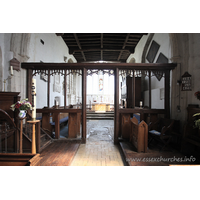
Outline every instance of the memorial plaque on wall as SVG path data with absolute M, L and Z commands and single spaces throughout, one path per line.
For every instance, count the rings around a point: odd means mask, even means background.
M 182 74 L 182 91 L 191 91 L 192 90 L 192 86 L 191 82 L 192 78 L 191 80 L 191 75 L 187 72 L 185 72 L 183 76 Z
M 155 58 L 157 53 L 160 46 L 159 44 L 154 41 L 153 40 L 149 50 L 146 58 L 149 62 L 149 63 L 153 63 L 153 62 Z

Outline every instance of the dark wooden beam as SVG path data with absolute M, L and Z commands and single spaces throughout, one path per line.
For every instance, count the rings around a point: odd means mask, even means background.
M 101 33 L 101 49 L 103 49 L 103 33 Z M 101 50 L 101 60 L 103 60 L 103 50 Z
M 138 42 L 140 40 L 137 38 L 130 38 L 129 36 L 128 43 L 134 41 L 134 42 Z
M 121 48 L 123 44 L 124 43 L 119 43 L 113 42 L 109 43 L 105 43 L 105 40 L 104 43 L 104 49 L 106 46 L 109 47 L 111 49 L 117 49 L 115 48 L 120 49 L 121 49 Z M 93 43 L 87 43 L 83 45 L 82 46 L 82 50 L 84 45 L 84 47 L 85 47 L 89 46 L 91 49 L 91 46 L 97 47 L 97 44 Z M 69 45 L 69 48 L 73 46 L 78 46 L 76 45 Z M 99 42 L 98 46 L 102 45 L 100 43 Z M 131 46 L 131 47 L 134 45 L 128 45 L 126 46 Z
M 32 86 L 32 71 L 33 70 L 29 69 L 27 71 L 27 95 L 25 96 L 27 96 L 29 101 L 32 103 L 32 97 L 31 92 L 32 94 L 31 90 Z
M 57 36 L 63 36 L 65 34 L 63 33 L 56 33 Z
M 131 33 L 130 37 L 135 38 L 140 38 L 144 35 L 147 35 L 149 33 L 142 33 L 134 34 L 136 33 Z
M 103 51 L 101 49 L 101 60 L 103 60 Z
M 170 118 L 170 71 L 166 70 L 168 71 L 165 71 L 165 98 L 164 100 L 166 101 L 164 101 L 166 112 L 166 118 Z
M 149 107 L 151 110 L 151 71 L 149 69 Z
M 166 110 L 164 109 L 149 109 L 143 108 L 145 109 L 135 108 L 127 108 L 125 109 L 119 109 L 119 113 L 138 113 L 153 114 L 165 114 L 166 112 Z
M 65 109 L 61 107 L 59 109 L 45 108 L 46 109 L 40 108 L 36 109 L 36 112 L 39 113 L 53 113 L 51 112 L 56 113 L 80 113 L 83 111 L 80 109 L 68 108 L 68 107 Z
M 133 71 L 132 85 L 132 108 L 135 108 L 135 97 L 136 99 L 135 94 L 135 86 L 136 88 L 135 81 L 135 71 Z
M 76 52 L 86 52 L 97 51 L 101 51 L 116 52 L 122 51 L 129 52 L 130 54 L 130 50 L 128 49 L 123 49 L 123 51 L 120 47 L 120 49 L 114 49 L 100 48 L 96 48 L 82 49 L 75 49 L 71 48 L 69 52 L 70 54 L 74 54 Z
M 115 70 L 115 86 L 114 84 L 115 92 L 114 101 L 115 105 L 114 110 L 115 110 L 114 117 L 115 115 L 114 120 L 114 125 L 115 123 L 114 130 L 114 144 L 118 144 L 119 128 L 119 118 L 120 120 L 119 113 L 119 70 L 117 67 Z
M 102 38 L 100 37 L 94 37 L 80 38 L 79 36 L 79 40 L 80 42 L 85 41 L 90 41 L 99 40 Z M 76 40 L 73 38 L 68 37 L 70 36 L 63 36 L 63 39 L 67 42 L 71 42 Z
M 87 72 L 86 68 L 83 68 L 82 73 L 82 142 L 85 143 L 86 143 L 86 94 L 87 82 L 86 84 L 87 76 Z
M 101 33 L 101 48 L 103 48 L 103 33 Z
M 48 80 L 47 93 L 47 106 L 49 109 L 50 105 L 50 69 L 48 69 Z
M 130 34 L 127 34 L 126 38 L 123 45 L 122 49 L 125 49 L 127 41 L 128 41 Z M 123 51 L 121 50 L 117 60 L 119 61 Z
M 79 40 L 77 36 L 77 34 L 74 34 L 75 39 L 79 47 L 80 50 L 81 48 L 81 46 Z M 83 52 L 81 52 L 81 53 L 83 57 L 84 61 L 86 61 L 86 60 L 85 56 Z
M 172 70 L 178 65 L 175 63 L 168 63 L 164 64 L 160 63 L 39 63 L 41 62 L 35 63 L 30 63 L 21 63 L 21 68 L 25 69 L 40 70 L 51 70 L 58 69 L 56 70 L 75 69 L 84 69 L 82 68 L 91 69 L 114 69 L 119 68 L 119 70 L 121 69 L 140 70 L 156 70 L 161 71 L 168 70 Z

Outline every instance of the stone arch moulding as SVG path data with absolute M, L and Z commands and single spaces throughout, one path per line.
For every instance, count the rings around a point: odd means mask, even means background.
M 30 58 L 29 55 L 29 47 L 30 43 L 31 33 L 12 33 L 11 37 L 10 46 L 10 51 L 12 51 L 14 55 L 15 58 L 21 63 L 21 62 L 25 62 Z

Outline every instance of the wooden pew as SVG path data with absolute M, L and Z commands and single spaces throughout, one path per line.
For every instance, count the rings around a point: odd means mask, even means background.
M 68 118 L 69 114 L 67 113 L 60 113 L 59 118 L 59 123 L 61 128 L 62 126 L 67 124 L 68 122 L 68 120 L 69 116 Z M 51 125 L 54 126 L 55 126 L 55 122 L 56 118 L 55 117 L 55 113 L 52 113 L 52 120 Z
M 130 141 L 135 147 L 137 150 L 137 152 L 142 152 L 146 153 L 147 152 L 148 138 L 148 125 L 143 121 L 142 120 L 139 124 L 138 121 L 134 116 L 131 120 L 131 126 Z

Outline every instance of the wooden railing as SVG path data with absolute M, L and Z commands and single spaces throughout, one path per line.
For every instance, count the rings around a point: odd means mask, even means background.
M 4 110 L 0 109 L 0 153 L 34 153 L 30 150 L 33 149 L 32 144 L 33 133 L 32 128 L 32 124 L 26 122 L 32 119 L 30 115 L 27 112 L 27 117 L 23 120 L 18 120 L 18 124 L 15 124 L 13 120 Z M 35 133 L 36 147 L 37 152 L 40 152 L 40 123 L 36 123 Z
M 17 151 L 15 140 L 16 137 L 17 139 L 17 128 L 15 124 L 11 118 L 6 112 L 1 109 L 0 110 L 0 153 L 15 152 Z
M 156 121 L 159 116 L 163 116 L 162 117 L 166 115 L 167 113 L 166 109 L 153 109 L 143 108 L 139 108 L 135 107 L 137 108 L 127 108 L 119 109 L 119 113 L 122 114 L 128 114 L 132 115 L 135 114 L 139 114 L 140 116 L 140 121 L 144 120 L 147 123 L 154 121 Z

